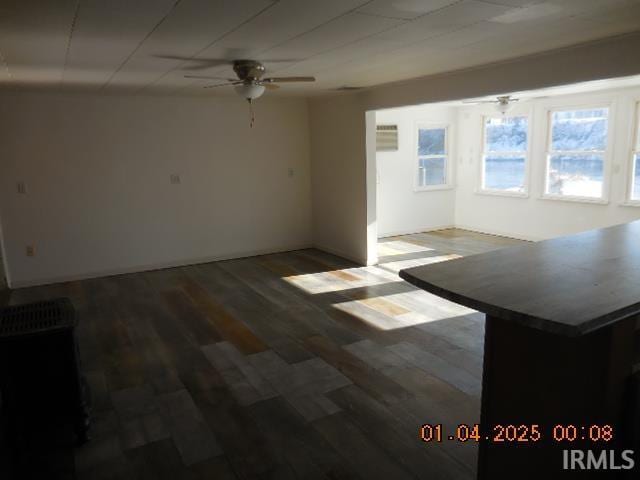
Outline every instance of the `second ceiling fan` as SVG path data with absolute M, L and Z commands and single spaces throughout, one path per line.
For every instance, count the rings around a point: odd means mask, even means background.
M 504 115 L 510 108 L 513 102 L 517 102 L 520 100 L 518 98 L 514 98 L 510 95 L 497 96 L 495 100 L 466 100 L 462 103 L 479 104 L 487 103 L 490 104 L 495 104 L 496 108 L 500 113 Z

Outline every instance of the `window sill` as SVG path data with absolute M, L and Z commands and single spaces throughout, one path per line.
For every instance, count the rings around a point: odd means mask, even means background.
M 633 207 L 637 208 L 640 207 L 640 201 L 628 200 L 627 201 L 619 203 L 619 206 L 628 207 Z
M 475 190 L 475 194 L 481 195 L 492 196 L 506 197 L 515 198 L 529 198 L 529 194 L 526 192 L 513 192 L 496 190 L 480 189 Z
M 434 191 L 451 190 L 455 189 L 453 185 L 435 185 L 437 186 L 419 187 L 414 187 L 414 193 L 418 193 Z
M 543 200 L 559 201 L 577 203 L 591 204 L 596 205 L 609 205 L 609 199 L 599 198 L 581 197 L 569 196 L 565 196 L 544 194 L 539 198 Z

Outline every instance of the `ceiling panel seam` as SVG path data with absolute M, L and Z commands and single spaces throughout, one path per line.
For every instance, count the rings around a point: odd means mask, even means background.
M 474 23 L 459 27 L 454 30 L 429 37 L 429 41 L 440 37 L 456 33 L 483 22 L 479 21 Z M 356 62 L 356 60 L 350 59 L 318 71 L 320 72 L 333 71 L 338 65 L 338 67 L 351 64 Z M 392 50 L 385 52 L 386 54 L 390 54 L 394 52 L 397 52 L 407 47 L 411 47 L 420 43 L 424 40 L 413 42 L 408 42 Z M 358 42 L 351 42 L 351 43 L 309 57 L 309 59 L 314 58 L 315 56 L 330 52 L 350 45 Z M 388 29 L 362 38 L 357 41 L 365 40 L 381 33 L 384 33 L 396 27 L 395 26 Z
M 149 37 L 162 25 L 181 2 L 183 0 L 176 0 L 171 8 L 167 12 L 151 30 L 145 36 L 138 44 L 134 49 L 117 68 L 112 73 L 105 83 L 101 87 L 102 91 L 113 79 L 116 75 L 126 64 L 140 48 Z
M 178 70 L 190 60 L 195 58 L 197 56 L 240 28 L 249 23 L 279 3 L 280 0 L 276 0 L 269 5 L 268 5 L 245 20 L 221 35 L 195 53 L 187 60 L 180 63 L 179 65 L 168 70 L 151 82 L 135 90 L 138 92 L 152 86 L 161 80 L 170 73 Z
M 286 70 L 304 61 L 307 61 L 321 55 L 335 51 L 383 33 L 385 33 L 399 27 L 415 21 L 429 15 L 435 14 L 464 2 L 467 0 L 459 0 L 450 4 L 425 13 L 412 19 L 407 19 L 388 17 L 383 17 L 395 20 L 401 20 L 401 23 L 380 31 L 370 34 L 348 43 L 308 56 L 304 60 L 287 65 Z M 306 31 L 256 53 L 256 55 L 262 55 L 285 44 L 314 31 L 321 27 L 352 13 L 363 15 L 367 15 L 367 13 L 357 11 L 375 0 L 369 0 L 361 4 Z M 194 81 L 187 85 L 177 87 L 171 91 L 176 92 L 188 89 L 198 82 Z M 274 69 L 273 74 L 283 70 Z M 212 72 L 215 73 L 221 69 L 213 69 Z M 353 62 L 346 61 L 346 64 Z
M 363 3 L 353 8 L 327 20 L 306 31 L 296 35 L 284 41 L 270 47 L 259 53 L 262 53 L 279 47 L 285 44 L 310 33 L 315 31 L 324 26 L 330 23 L 346 16 L 353 13 L 357 13 L 357 10 L 373 2 L 375 0 L 368 0 Z
M 373 2 L 375 0 L 368 0 L 355 7 L 323 22 L 310 29 L 289 38 L 275 45 L 273 45 L 263 50 L 256 52 L 255 56 L 260 56 L 269 51 L 286 44 L 298 38 L 308 34 L 328 24 L 352 13 L 358 13 L 357 10 Z M 187 89 L 197 83 L 196 81 L 192 81 L 187 85 L 177 87 L 171 91 L 175 92 Z M 305 58 L 305 60 L 309 59 L 326 52 L 321 52 L 319 53 Z M 219 69 L 212 69 L 212 74 L 221 70 Z M 297 64 L 301 62 L 295 62 L 289 66 Z M 333 49 L 327 50 L 332 52 Z M 381 31 L 376 33 L 382 33 Z M 336 48 L 342 48 L 341 46 Z M 276 73 L 278 70 L 274 70 Z
M 514 9 L 525 9 L 532 6 L 532 4 L 516 5 L 507 4 L 499 1 L 481 0 L 474 0 L 474 1 L 490 5 L 497 6 L 510 7 Z
M 361 12 L 359 11 L 355 13 L 357 13 L 360 15 L 368 16 L 372 17 L 389 19 L 398 20 L 403 20 L 407 21 L 410 20 L 409 18 L 392 16 L 390 15 L 384 15 L 367 12 Z
M 63 82 L 65 74 L 67 69 L 71 46 L 72 41 L 76 26 L 79 13 L 81 0 L 76 0 L 75 8 L 70 27 L 69 32 L 67 43 L 65 51 L 64 63 L 62 72 L 60 82 Z
M 255 55 L 260 56 L 267 52 L 312 32 L 326 25 L 347 15 L 354 13 L 359 9 L 373 2 L 375 0 L 366 0 L 366 1 L 353 8 L 327 20 L 306 31 L 293 36 L 275 45 L 273 45 L 263 50 L 257 52 Z M 192 81 L 187 85 L 173 89 L 174 92 L 189 88 L 198 82 Z M 221 69 L 215 69 L 211 71 L 214 73 Z M 249 20 L 250 21 L 257 17 L 257 15 Z M 295 62 L 294 65 L 298 63 L 300 62 Z
M 467 0 L 459 0 L 456 2 L 428 12 L 411 19 L 406 19 L 391 17 L 377 16 L 381 18 L 387 18 L 397 20 L 401 20 L 402 22 L 396 25 L 391 26 L 388 28 L 368 35 L 334 48 L 314 54 L 304 59 L 304 61 L 307 61 L 321 55 L 341 49 L 362 41 L 393 30 L 400 27 L 416 21 L 426 16 L 434 14 L 445 10 L 465 1 Z M 376 16 L 378 15 L 371 15 L 364 12 L 359 12 L 355 11 L 354 13 L 361 15 Z M 286 69 L 288 69 L 302 62 L 296 62 L 287 66 Z M 276 46 L 259 53 L 265 53 Z M 412 44 L 407 44 L 395 50 L 398 50 L 403 47 Z M 357 7 L 358 9 L 367 4 Z M 276 73 L 280 70 L 275 70 L 274 73 Z M 349 61 L 342 64 L 353 62 Z
M 393 49 L 384 53 L 391 54 L 395 52 L 398 52 L 408 47 L 412 47 L 416 45 L 420 44 L 426 40 L 433 40 L 462 31 L 480 24 L 488 20 L 485 19 L 461 25 L 453 30 L 436 34 L 431 37 L 426 37 L 422 39 L 404 43 Z M 430 15 L 451 7 L 456 4 L 452 4 L 425 14 L 421 16 Z M 455 50 L 464 48 L 469 44 L 464 44 L 451 50 Z M 347 65 L 356 61 L 354 60 L 350 60 L 339 65 Z M 482 3 L 497 5 L 496 3 L 482 1 Z M 411 22 L 421 17 L 417 17 L 408 21 Z M 400 25 L 390 28 L 393 29 L 399 27 Z M 466 0 L 461 0 L 456 3 L 460 3 Z M 515 9 L 524 7 L 512 7 Z M 385 33 L 384 31 L 379 33 Z M 326 69 L 321 71 L 326 71 Z M 503 6 L 507 5 L 499 5 Z M 480 1 L 482 0 L 475 0 Z

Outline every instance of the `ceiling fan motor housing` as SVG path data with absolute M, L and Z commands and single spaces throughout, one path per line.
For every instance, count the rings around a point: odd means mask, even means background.
M 251 60 L 237 60 L 233 62 L 233 69 L 236 74 L 240 80 L 257 80 L 261 78 L 265 73 L 265 69 L 264 65 L 257 61 Z

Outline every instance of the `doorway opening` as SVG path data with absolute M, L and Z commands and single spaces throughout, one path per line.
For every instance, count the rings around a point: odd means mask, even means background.
M 450 228 L 454 227 L 455 189 L 455 127 L 457 112 L 456 107 L 445 104 L 428 104 L 367 112 L 368 201 L 369 229 L 368 258 L 385 256 L 385 240 L 394 237 Z

